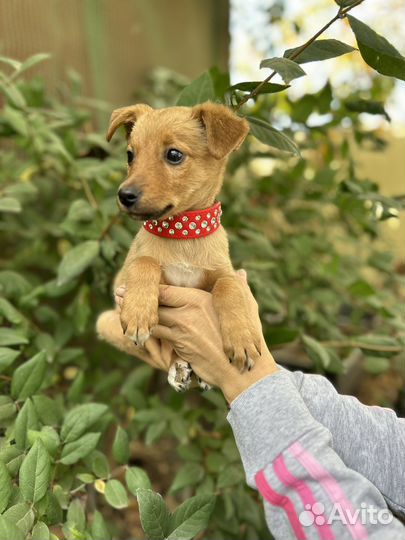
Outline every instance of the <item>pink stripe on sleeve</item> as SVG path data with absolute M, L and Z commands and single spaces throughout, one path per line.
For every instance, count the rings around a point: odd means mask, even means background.
M 297 491 L 305 509 L 310 511 L 317 502 L 311 489 L 306 482 L 294 476 L 288 469 L 283 458 L 282 454 L 280 454 L 273 463 L 273 468 L 278 478 L 284 485 Z M 336 540 L 333 532 L 327 522 L 325 517 L 321 515 L 317 516 L 317 518 L 313 524 L 317 528 L 318 534 L 321 540 Z
M 308 472 L 316 482 L 320 484 L 328 495 L 333 505 L 338 502 L 345 516 L 354 516 L 354 511 L 352 505 L 337 481 L 319 462 L 314 456 L 304 449 L 300 442 L 295 442 L 288 448 L 288 452 L 297 459 Z M 347 520 L 346 526 L 354 540 L 365 540 L 369 537 L 367 531 L 360 521 L 356 521 L 355 523 L 351 523 Z
M 289 498 L 274 491 L 268 483 L 263 470 L 260 470 L 255 476 L 256 485 L 263 498 L 272 505 L 282 508 L 287 515 L 288 519 L 297 539 L 298 540 L 306 540 L 307 538 L 303 529 L 300 523 L 292 502 Z

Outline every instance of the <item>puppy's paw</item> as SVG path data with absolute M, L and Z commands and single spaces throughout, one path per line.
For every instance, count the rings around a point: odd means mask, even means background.
M 183 392 L 187 390 L 190 386 L 192 381 L 192 369 L 189 363 L 182 360 L 178 360 L 170 366 L 168 374 L 168 381 L 171 386 L 178 392 Z
M 212 386 L 201 379 L 200 377 L 196 376 L 197 383 L 200 388 L 204 391 L 207 391 L 212 389 Z
M 237 369 L 242 373 L 246 371 L 250 371 L 254 366 L 255 362 L 261 356 L 260 336 L 248 327 L 244 327 L 243 329 L 235 331 L 231 328 L 223 329 L 223 336 L 224 350 L 229 359 L 230 363 L 234 364 Z
M 124 334 L 137 345 L 143 347 L 148 338 L 152 335 L 153 329 L 158 323 L 158 317 L 157 306 L 146 305 L 144 306 L 138 304 L 134 307 L 130 308 L 125 300 L 120 315 L 121 324 Z

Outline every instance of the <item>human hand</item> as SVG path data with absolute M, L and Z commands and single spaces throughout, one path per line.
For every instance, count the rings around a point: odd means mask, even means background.
M 262 337 L 262 354 L 251 371 L 241 374 L 230 363 L 223 350 L 223 345 L 217 316 L 212 301 L 212 295 L 202 290 L 162 285 L 160 291 L 159 325 L 154 329 L 154 336 L 171 342 L 178 357 L 190 363 L 193 369 L 200 378 L 212 385 L 220 387 L 229 402 L 254 383 L 268 375 L 279 370 Z M 244 285 L 245 298 L 254 324 L 261 328 L 257 304 L 246 282 L 246 274 L 243 270 L 239 275 Z

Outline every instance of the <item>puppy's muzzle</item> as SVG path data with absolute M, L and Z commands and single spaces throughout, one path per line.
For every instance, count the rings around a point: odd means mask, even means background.
M 141 195 L 141 191 L 135 187 L 126 187 L 128 188 L 123 188 L 118 191 L 118 197 L 120 202 L 125 208 L 129 210 L 135 207 L 139 201 Z

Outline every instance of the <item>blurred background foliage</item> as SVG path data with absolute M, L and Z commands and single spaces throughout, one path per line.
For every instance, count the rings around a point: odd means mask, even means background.
M 23 60 L 1 59 L 0 174 L 1 250 L 0 263 L 0 538 L 64 539 L 153 538 L 270 539 L 258 495 L 245 485 L 243 470 L 226 417 L 227 407 L 219 392 L 175 394 L 163 375 L 98 341 L 93 330 L 97 315 L 112 304 L 111 285 L 139 225 L 117 214 L 116 191 L 125 174 L 125 141 L 106 144 L 101 124 L 111 106 L 84 95 L 80 76 L 71 72 L 57 93 L 34 72 L 53 60 L 43 53 Z M 344 83 L 350 92 L 326 79 L 319 88 L 297 92 L 295 84 L 305 77 L 290 82 L 292 88 L 268 87 L 269 92 L 247 102 L 239 112 L 250 117 L 253 134 L 231 159 L 221 199 L 235 267 L 244 267 L 259 304 L 266 339 L 277 360 L 288 367 L 326 374 L 340 390 L 354 393 L 367 402 L 401 409 L 404 365 L 403 258 L 381 238 L 381 224 L 397 220 L 405 202 L 401 189 L 383 195 L 377 181 L 358 173 L 358 151 L 387 155 L 389 139 L 382 129 L 389 120 L 384 104 L 391 98 L 395 80 L 369 71 L 369 85 L 358 85 L 356 76 Z M 160 107 L 209 99 L 238 104 L 254 86 L 252 79 L 232 81 L 221 62 L 189 84 L 192 74 L 165 68 L 149 70 L 142 86 L 135 89 L 133 100 Z M 281 16 L 270 24 L 285 23 Z M 292 47 L 304 43 L 298 36 Z

